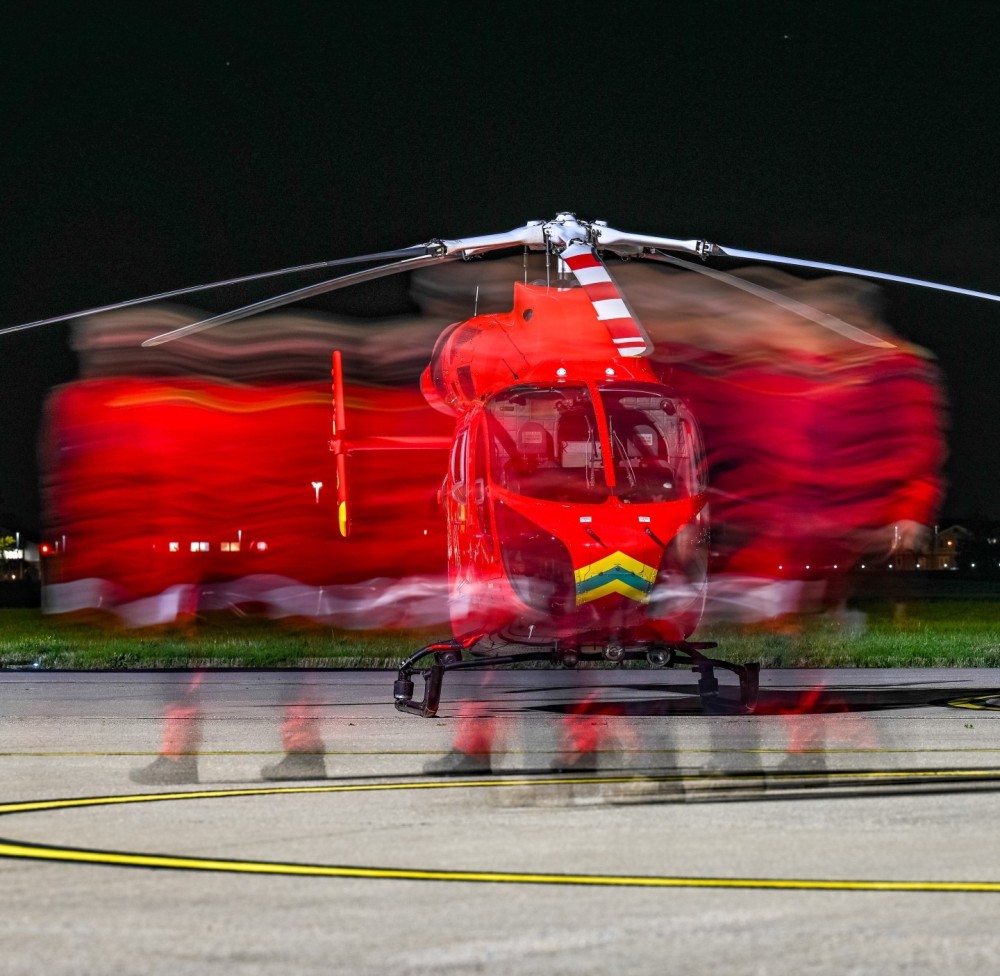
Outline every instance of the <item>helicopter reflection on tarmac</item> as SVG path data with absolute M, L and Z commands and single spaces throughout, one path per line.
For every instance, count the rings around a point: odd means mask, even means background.
M 44 604 L 50 613 L 101 611 L 129 626 L 165 625 L 209 609 L 232 609 L 345 627 L 431 627 L 449 620 L 444 530 L 437 502 L 453 422 L 428 408 L 416 383 L 444 326 L 475 312 L 510 309 L 511 279 L 545 274 L 518 258 L 415 272 L 411 289 L 422 315 L 372 323 L 305 315 L 257 318 L 229 331 L 189 337 L 146 351 L 138 343 L 197 316 L 172 307 L 122 311 L 85 320 L 76 333 L 82 377 L 51 397 L 44 451 L 49 529 L 63 543 L 48 565 Z M 929 355 L 897 338 L 879 318 L 877 286 L 837 276 L 808 281 L 760 267 L 734 273 L 750 289 L 765 287 L 777 302 L 701 276 L 628 262 L 613 265 L 614 276 L 654 342 L 650 364 L 662 383 L 690 404 L 704 434 L 713 529 L 703 620 L 791 626 L 804 614 L 846 615 L 851 572 L 864 558 L 887 559 L 924 546 L 941 499 L 946 412 L 942 387 Z M 344 539 L 330 439 L 329 352 L 343 350 L 355 441 L 381 441 L 382 450 L 362 451 L 352 471 L 351 533 Z M 619 748 L 592 720 L 597 700 L 585 693 L 556 729 L 553 769 L 585 769 Z M 486 772 L 500 732 L 496 720 L 471 702 L 461 707 L 452 753 L 426 767 L 431 772 Z M 170 706 L 163 756 L 193 753 L 198 741 L 197 679 L 186 697 Z M 288 702 L 287 753 L 323 757 L 309 695 Z M 808 750 L 789 719 L 788 750 L 795 756 Z M 854 342 L 852 328 L 887 340 L 880 347 Z M 305 761 L 289 774 L 323 775 L 323 764 Z

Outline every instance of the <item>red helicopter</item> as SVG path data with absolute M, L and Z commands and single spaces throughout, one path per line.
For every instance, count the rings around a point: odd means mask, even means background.
M 546 254 L 546 279 L 514 283 L 511 311 L 479 315 L 452 325 L 441 334 L 420 385 L 428 403 L 455 418 L 449 461 L 439 494 L 446 521 L 453 638 L 428 645 L 402 662 L 393 690 L 397 709 L 426 716 L 436 715 L 446 672 L 540 660 L 569 668 L 586 659 L 612 664 L 635 660 L 652 667 L 687 666 L 697 673 L 702 706 L 708 712 L 752 712 L 757 701 L 758 666 L 728 663 L 706 655 L 715 643 L 692 641 L 704 605 L 709 532 L 705 462 L 698 424 L 689 407 L 656 378 L 646 359 L 654 346 L 605 266 L 602 253 L 663 262 L 720 278 L 865 343 L 886 345 L 881 339 L 742 279 L 674 256 L 675 251 L 704 260 L 719 257 L 792 265 L 924 286 L 995 301 L 999 296 L 900 276 L 719 246 L 700 240 L 681 240 L 620 232 L 601 221 L 580 221 L 570 212 L 504 233 L 457 240 L 436 240 L 409 248 L 298 267 L 188 288 L 0 330 L 10 331 L 265 277 L 357 263 L 389 262 L 314 284 L 150 338 L 144 346 L 162 342 L 343 287 L 432 265 L 517 248 Z M 351 441 L 339 352 L 333 356 L 334 431 L 341 533 L 349 535 L 352 517 L 349 459 L 356 451 L 380 448 L 440 449 L 439 439 L 387 437 Z M 739 684 L 736 696 L 722 693 L 715 669 L 732 672 Z M 426 681 L 422 699 L 413 698 L 416 673 Z
M 703 609 L 708 555 L 708 519 L 704 454 L 697 422 L 688 407 L 657 380 L 644 356 L 653 348 L 602 264 L 589 246 L 579 245 L 561 252 L 570 276 L 546 283 L 514 285 L 513 310 L 456 323 L 442 335 L 422 379 L 423 394 L 433 406 L 458 418 L 440 496 L 447 520 L 453 640 L 428 646 L 402 664 L 395 688 L 397 709 L 435 715 L 444 672 L 458 668 L 536 660 L 570 667 L 588 657 L 612 663 L 640 659 L 653 666 L 691 665 L 700 672 L 703 701 L 718 693 L 714 667 L 731 669 L 740 679 L 739 708 L 749 711 L 756 700 L 757 668 L 711 660 L 701 653 L 715 644 L 689 642 Z M 419 660 L 434 654 L 422 700 L 414 703 L 412 675 Z

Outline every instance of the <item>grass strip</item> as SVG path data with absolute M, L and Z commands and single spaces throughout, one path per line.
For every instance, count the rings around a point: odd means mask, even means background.
M 216 667 L 221 668 L 373 667 L 390 669 L 419 647 L 447 635 L 447 629 L 378 631 L 339 630 L 302 620 L 271 621 L 262 617 L 206 614 L 168 627 L 140 631 L 123 629 L 109 617 L 68 618 L 47 616 L 36 610 L 0 609 L 0 667 L 81 670 Z M 879 601 L 860 605 L 859 612 L 848 617 L 816 616 L 786 618 L 762 625 L 706 625 L 695 635 L 698 640 L 718 640 L 717 656 L 739 663 L 756 661 L 763 667 L 1000 667 L 1000 602 L 972 601 L 930 601 L 902 604 Z

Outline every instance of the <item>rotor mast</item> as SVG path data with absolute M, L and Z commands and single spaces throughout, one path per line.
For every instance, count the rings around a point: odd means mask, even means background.
M 436 240 L 427 243 L 428 254 L 443 257 L 457 256 L 466 259 L 502 249 L 520 246 L 536 251 L 549 251 L 557 254 L 570 245 L 579 243 L 625 255 L 634 254 L 650 249 L 678 251 L 704 258 L 710 255 L 727 253 L 715 245 L 705 240 L 685 240 L 627 233 L 610 227 L 605 220 L 581 221 L 572 212 L 560 212 L 550 221 L 533 220 L 521 227 L 503 233 L 451 240 Z

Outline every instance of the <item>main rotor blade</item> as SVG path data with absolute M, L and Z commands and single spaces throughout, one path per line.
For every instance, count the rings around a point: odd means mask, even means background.
M 995 301 L 1000 301 L 1000 295 L 933 282 L 926 280 L 840 265 L 786 257 L 721 246 L 717 246 L 711 256 L 722 255 L 769 263 L 775 263 L 847 274 L 904 284 L 919 286 L 966 296 Z
M 648 356 L 654 349 L 653 343 L 628 303 L 593 246 L 582 243 L 572 243 L 565 247 L 560 256 L 562 260 L 570 269 L 594 306 L 598 319 L 604 323 L 620 356 L 627 357 L 637 357 Z
M 428 254 L 422 246 L 423 255 L 328 280 L 289 292 L 193 323 L 146 340 L 142 343 L 143 347 L 156 346 L 189 335 L 299 301 L 364 282 L 434 264 L 461 259 L 461 254 L 447 255 Z
M 715 279 L 781 307 L 858 343 L 879 348 L 896 348 L 894 343 L 852 325 L 832 315 L 828 314 L 773 290 L 724 272 L 659 252 L 645 252 L 643 258 L 677 266 Z
M 427 245 L 418 245 L 412 247 L 349 258 L 318 262 L 182 288 L 44 319 L 9 327 L 0 328 L 0 335 L 98 314 L 145 303 L 177 297 L 215 288 L 219 288 L 278 276 L 367 262 L 427 254 Z

